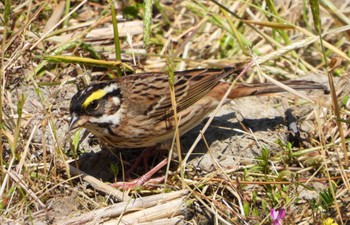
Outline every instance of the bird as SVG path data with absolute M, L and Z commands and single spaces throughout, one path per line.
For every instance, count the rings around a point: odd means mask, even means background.
M 71 117 L 69 128 L 70 130 L 80 127 L 85 128 L 99 139 L 102 144 L 116 148 L 124 149 L 137 148 L 146 148 L 172 141 L 177 126 L 181 136 L 199 124 L 215 109 L 232 83 L 223 79 L 232 76 L 237 76 L 239 70 L 231 67 L 219 69 L 196 69 L 174 72 L 173 86 L 176 102 L 176 109 L 173 105 L 170 90 L 169 75 L 165 72 L 146 72 L 123 76 L 112 80 L 92 84 L 74 95 L 71 100 L 69 109 Z M 233 99 L 249 96 L 262 95 L 286 91 L 284 89 L 271 83 L 237 83 L 228 95 L 227 102 Z M 314 89 L 327 90 L 325 86 L 316 82 L 303 80 L 291 80 L 282 83 L 294 89 L 303 90 Z M 178 116 L 177 120 L 174 115 Z

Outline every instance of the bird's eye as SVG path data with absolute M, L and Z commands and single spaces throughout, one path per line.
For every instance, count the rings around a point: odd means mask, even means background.
M 89 104 L 89 109 L 95 110 L 98 109 L 99 105 L 98 101 L 95 100 L 93 101 Z

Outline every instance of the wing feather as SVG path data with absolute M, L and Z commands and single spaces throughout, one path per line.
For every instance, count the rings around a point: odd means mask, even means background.
M 168 78 L 168 75 L 164 73 L 145 73 L 141 74 L 130 75 L 127 80 L 123 78 L 124 90 L 129 92 L 128 96 L 130 96 L 128 100 L 130 102 L 128 110 L 132 110 L 137 111 L 136 115 L 141 113 L 156 120 L 163 120 L 174 115 L 172 108 Z M 180 112 L 186 109 L 202 98 L 214 87 L 219 83 L 222 78 L 227 76 L 236 72 L 233 68 L 229 69 L 199 69 L 182 72 L 175 72 L 174 76 L 175 76 L 174 86 L 175 90 L 175 96 L 177 104 L 177 112 Z

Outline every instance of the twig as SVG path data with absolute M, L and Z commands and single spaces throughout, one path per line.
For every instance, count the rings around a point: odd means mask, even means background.
M 189 191 L 175 191 L 177 192 L 166 193 L 140 198 L 133 200 L 130 199 L 129 201 L 120 203 L 100 209 L 91 212 L 85 213 L 79 216 L 66 221 L 63 225 L 73 225 L 84 224 L 88 222 L 99 220 L 105 220 L 109 218 L 113 218 L 126 213 L 133 211 L 147 208 L 171 201 L 172 200 L 181 198 L 181 202 L 183 201 L 182 197 L 188 195 Z M 158 215 L 164 209 L 162 208 L 157 210 Z M 128 215 L 136 216 L 136 214 L 132 213 Z M 130 219 L 129 217 L 125 217 L 126 219 Z M 164 206 L 163 204 L 159 206 Z M 143 210 L 139 212 L 144 212 Z M 123 221 L 125 221 L 123 217 Z
M 98 190 L 108 194 L 114 196 L 119 200 L 123 201 L 130 200 L 130 197 L 128 196 L 124 193 L 114 188 L 109 185 L 104 183 L 82 171 L 69 164 L 68 164 L 67 168 L 69 168 L 69 171 L 71 175 L 81 175 L 82 179 L 92 185 L 92 187 Z

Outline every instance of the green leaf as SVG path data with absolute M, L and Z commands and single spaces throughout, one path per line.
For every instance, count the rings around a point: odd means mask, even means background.
M 119 168 L 117 164 L 113 163 L 110 164 L 110 169 L 114 176 L 117 176 L 119 173 Z
M 133 71 L 132 67 L 125 63 L 123 63 L 119 60 L 111 61 L 100 60 L 82 57 L 70 56 L 48 56 L 44 57 L 44 59 L 49 61 L 56 62 L 75 63 L 89 65 L 98 67 L 111 68 L 119 68 L 121 67 Z
M 74 149 L 75 152 L 77 152 L 80 140 L 80 129 L 78 129 L 74 134 L 72 142 Z
M 139 9 L 138 5 L 130 5 L 132 6 L 128 6 L 123 9 L 123 13 L 124 17 L 130 19 L 130 20 L 135 19 L 136 19 L 139 13 Z
M 321 24 L 320 20 L 319 5 L 319 1 L 317 0 L 309 0 L 309 1 L 311 8 L 313 18 L 314 22 L 314 27 L 319 35 L 321 34 Z
M 245 216 L 249 216 L 250 206 L 249 208 L 249 203 L 246 201 L 244 201 L 243 206 L 243 208 Z
M 143 23 L 144 21 L 144 44 L 146 48 L 149 44 L 151 31 L 152 19 L 152 0 L 145 0 L 145 6 L 144 4 L 145 9 L 145 13 Z
M 341 101 L 343 106 L 347 106 L 346 105 L 349 100 L 349 96 L 347 95 L 343 97 Z

